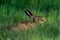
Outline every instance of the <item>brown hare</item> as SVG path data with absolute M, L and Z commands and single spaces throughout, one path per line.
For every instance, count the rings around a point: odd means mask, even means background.
M 26 15 L 34 19 L 30 21 L 25 21 L 14 24 L 10 26 L 9 25 L 9 29 L 18 30 L 28 30 L 30 28 L 34 28 L 36 25 L 44 23 L 46 20 L 46 18 L 41 16 L 36 16 L 33 14 L 32 13 L 30 10 L 26 10 L 28 11 L 25 11 Z

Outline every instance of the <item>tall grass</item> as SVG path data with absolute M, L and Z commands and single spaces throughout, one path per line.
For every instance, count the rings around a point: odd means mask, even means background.
M 59 3 L 60 5 L 60 0 L 0 0 L 0 40 L 60 40 L 60 8 Z M 22 31 L 24 30 L 20 31 L 8 30 L 4 28 L 12 24 L 26 20 L 32 20 L 32 18 L 28 17 L 24 12 L 25 9 L 30 9 L 33 13 L 33 14 L 46 17 L 46 22 L 43 24 L 41 24 L 37 26 L 33 29 L 29 29 L 28 31 Z
M 51 9 L 54 9 L 55 10 L 60 8 L 60 0 L 0 0 L 0 6 L 3 5 L 5 5 L 17 8 L 18 9 L 34 9 L 39 10 L 37 9 L 42 10 L 47 10 L 47 11 Z
M 59 40 L 60 28 L 60 24 L 59 26 L 60 22 L 60 13 L 59 15 L 60 12 L 56 10 L 50 10 L 52 11 L 48 12 L 48 17 L 46 17 L 47 20 L 45 21 L 47 22 L 41 25 L 39 25 L 35 28 L 33 30 L 29 29 L 28 31 L 22 31 L 18 32 L 11 30 L 7 31 L 9 30 L 5 29 L 6 26 L 19 22 L 26 20 L 30 20 L 32 19 L 27 16 L 26 15 L 24 12 L 24 10 L 17 10 L 13 7 L 14 8 L 3 6 L 0 11 L 0 40 Z M 32 10 L 32 11 L 35 15 L 46 16 L 47 14 L 44 13 L 46 12 L 42 12 L 38 10 Z M 57 15 L 58 13 L 58 17 Z M 23 16 L 22 17 L 22 15 L 23 15 Z

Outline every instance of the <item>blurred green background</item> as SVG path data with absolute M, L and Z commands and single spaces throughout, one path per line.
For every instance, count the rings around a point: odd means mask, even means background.
M 60 0 L 0 0 L 0 40 L 60 40 Z M 32 30 L 33 29 L 31 29 L 27 31 L 23 31 L 17 32 L 12 30 L 8 30 L 4 28 L 7 27 L 9 25 L 19 22 L 26 20 L 30 20 L 32 19 L 27 16 L 26 15 L 24 12 L 24 10 L 28 9 L 32 11 L 33 13 L 33 14 L 46 17 L 46 22 L 43 24 L 36 26 L 37 27 Z

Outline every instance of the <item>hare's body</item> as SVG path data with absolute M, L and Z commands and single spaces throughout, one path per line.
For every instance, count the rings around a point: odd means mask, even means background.
M 34 28 L 36 25 L 44 23 L 46 21 L 45 17 L 40 16 L 36 16 L 34 15 L 28 10 L 29 11 L 25 11 L 26 15 L 27 15 L 32 18 L 34 19 L 30 21 L 25 21 L 14 24 L 10 26 L 9 25 L 9 29 L 18 30 L 26 30 L 30 28 Z
M 20 22 L 12 25 L 8 28 L 10 28 L 14 30 L 26 30 L 30 28 L 33 28 L 38 24 L 32 21 L 23 21 L 25 22 Z

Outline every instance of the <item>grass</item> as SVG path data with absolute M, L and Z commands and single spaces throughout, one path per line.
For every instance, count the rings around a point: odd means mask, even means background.
M 19 32 L 11 30 L 6 30 L 5 27 L 12 24 L 26 20 L 30 20 L 32 19 L 27 16 L 26 15 L 24 12 L 24 10 L 19 9 L 21 10 L 17 10 L 13 7 L 14 8 L 3 6 L 4 7 L 0 8 L 0 40 L 60 40 L 60 35 L 59 37 L 60 33 L 60 11 L 59 13 L 60 10 L 52 10 L 47 13 L 43 12 L 45 11 L 42 12 L 38 10 L 32 10 L 32 12 L 36 15 L 45 16 L 47 20 L 46 23 L 36 26 L 37 27 L 32 30 L 30 29 L 27 31 L 21 31 Z M 58 15 L 57 16 L 57 14 L 58 14 Z

